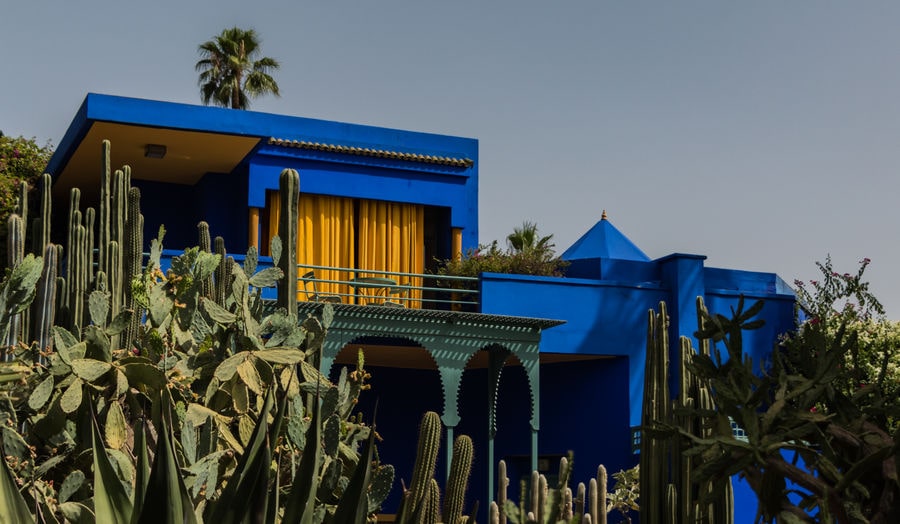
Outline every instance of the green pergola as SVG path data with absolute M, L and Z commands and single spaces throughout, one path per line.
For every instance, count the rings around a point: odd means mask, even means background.
M 320 363 L 320 370 L 327 375 L 341 350 L 355 341 L 372 337 L 407 340 L 425 349 L 436 363 L 442 386 L 444 403 L 441 418 L 447 433 L 447 442 L 453 442 L 455 429 L 460 420 L 458 396 L 464 371 L 471 358 L 480 351 L 488 351 L 488 484 L 489 494 L 493 494 L 494 442 L 496 431 L 496 401 L 503 366 L 510 356 L 515 355 L 524 368 L 530 389 L 531 469 L 537 469 L 540 395 L 539 384 L 539 348 L 542 331 L 565 322 L 556 320 L 462 312 L 338 304 L 333 306 L 333 320 L 328 330 Z M 309 314 L 320 315 L 324 304 L 304 302 L 299 304 L 299 314 L 301 318 Z M 447 464 L 452 459 L 452 446 L 447 445 Z

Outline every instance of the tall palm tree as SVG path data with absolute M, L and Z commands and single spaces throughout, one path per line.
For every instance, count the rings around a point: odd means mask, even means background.
M 213 104 L 236 109 L 247 109 L 249 105 L 249 98 L 271 93 L 280 97 L 278 84 L 269 73 L 279 68 L 279 64 L 275 59 L 268 57 L 260 57 L 260 42 L 254 30 L 244 30 L 237 27 L 224 30 L 215 38 L 200 45 L 198 49 L 201 57 L 194 68 L 200 73 L 198 82 L 201 89 L 201 99 L 205 105 Z

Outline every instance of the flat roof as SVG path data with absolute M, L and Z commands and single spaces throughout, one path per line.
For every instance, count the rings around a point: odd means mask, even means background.
M 94 188 L 102 166 L 102 140 L 111 140 L 111 166 L 130 165 L 135 178 L 191 185 L 208 172 L 228 173 L 232 171 L 261 145 L 275 138 L 289 143 L 325 144 L 349 155 L 369 151 L 387 152 L 400 158 L 430 162 L 434 159 L 471 164 L 477 157 L 478 143 L 476 139 L 274 114 L 89 93 L 76 114 L 46 169 L 53 176 L 55 192 L 65 192 L 71 187 Z M 150 144 L 166 146 L 164 158 L 149 158 L 144 154 Z

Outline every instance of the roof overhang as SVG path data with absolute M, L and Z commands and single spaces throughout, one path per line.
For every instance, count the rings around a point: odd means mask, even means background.
M 89 191 L 96 187 L 102 167 L 102 140 L 111 140 L 111 165 L 115 168 L 125 165 L 131 166 L 133 179 L 192 185 L 208 173 L 230 173 L 251 155 L 263 140 L 267 145 L 270 139 L 287 146 L 284 150 L 310 144 L 312 149 L 326 147 L 338 162 L 343 157 L 386 156 L 399 162 L 457 166 L 463 169 L 471 168 L 477 155 L 477 140 L 472 139 L 281 115 L 95 94 L 88 94 L 50 161 L 46 170 L 54 177 L 54 191 L 58 193 L 75 186 Z M 164 156 L 147 154 L 149 145 L 164 147 Z
M 243 112 L 214 108 L 93 94 L 88 94 L 46 169 L 54 177 L 54 191 L 58 194 L 76 186 L 94 193 L 102 168 L 102 140 L 111 140 L 111 165 L 116 168 L 126 165 L 131 167 L 134 179 L 193 185 L 207 173 L 228 173 L 234 170 L 258 144 L 263 136 L 251 133 Z M 161 159 L 148 153 L 148 146 L 163 146 L 164 152 Z

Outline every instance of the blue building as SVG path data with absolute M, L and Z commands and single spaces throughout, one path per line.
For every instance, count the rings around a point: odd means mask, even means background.
M 69 188 L 81 187 L 83 205 L 96 205 L 102 140 L 111 140 L 113 165 L 131 165 L 133 185 L 141 189 L 147 237 L 165 223 L 167 249 L 196 245 L 196 223 L 207 220 L 213 235 L 223 236 L 229 253 L 242 253 L 254 245 L 265 258 L 281 212 L 277 193 L 279 172 L 289 167 L 300 174 L 298 265 L 301 309 L 312 312 L 325 300 L 334 302 L 335 318 L 321 366 L 327 371 L 353 359 L 363 347 L 380 407 L 381 458 L 397 467 L 398 476 L 409 480 L 417 422 L 426 409 L 440 412 L 448 435 L 468 433 L 476 442 L 476 463 L 468 499 L 485 501 L 493 490 L 493 463 L 505 458 L 513 484 L 534 467 L 554 472 L 559 457 L 573 450 L 577 461 L 575 481 L 587 479 L 600 462 L 613 472 L 636 464 L 631 445 L 632 428 L 640 424 L 647 311 L 665 300 L 669 307 L 672 336 L 694 333 L 697 323 L 694 298 L 702 295 L 711 311 L 726 311 L 741 297 L 765 299 L 766 328 L 750 333 L 746 343 L 756 358 L 770 352 L 777 336 L 793 326 L 793 291 L 775 274 L 706 267 L 704 256 L 678 253 L 652 260 L 604 216 L 562 255 L 570 263 L 564 278 L 485 273 L 473 280 L 452 281 L 434 275 L 438 260 L 455 257 L 478 245 L 478 141 L 471 139 L 279 115 L 89 94 L 80 108 L 47 168 L 54 178 L 54 202 L 66 202 Z M 395 487 L 387 509 L 399 498 Z

